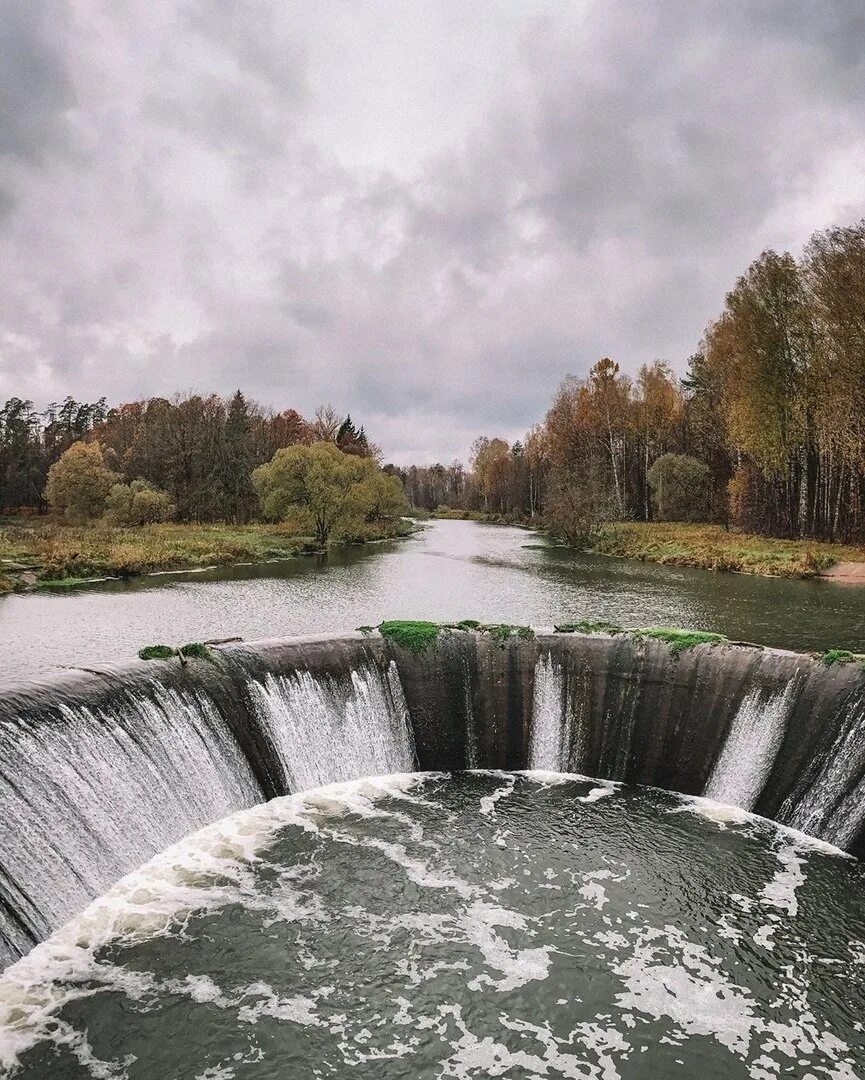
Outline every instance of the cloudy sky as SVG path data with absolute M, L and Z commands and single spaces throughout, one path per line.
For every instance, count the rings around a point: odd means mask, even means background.
M 40 406 L 69 394 L 115 402 L 183 390 L 245 391 L 266 404 L 308 412 L 323 401 L 353 412 L 395 461 L 451 460 L 479 433 L 515 438 L 542 416 L 560 379 L 609 353 L 629 370 L 657 357 L 682 366 L 736 275 L 767 245 L 798 250 L 812 230 L 865 215 L 865 4 L 858 0 L 206 0 L 4 0 L 0 34 L 0 397 L 28 396 Z

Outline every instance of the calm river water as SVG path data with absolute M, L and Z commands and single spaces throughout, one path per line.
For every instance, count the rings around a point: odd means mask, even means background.
M 142 644 L 173 643 L 238 635 L 250 639 L 346 629 L 391 618 L 474 619 L 545 626 L 579 618 L 602 618 L 628 625 L 672 625 L 709 630 L 770 645 L 803 650 L 865 647 L 865 590 L 823 582 L 790 581 L 681 569 L 575 553 L 545 544 L 541 538 L 521 529 L 457 521 L 429 522 L 421 533 L 406 540 L 278 563 L 187 574 L 164 575 L 60 591 L 14 595 L 0 599 L 0 681 L 7 684 L 68 666 L 85 666 L 133 657 Z

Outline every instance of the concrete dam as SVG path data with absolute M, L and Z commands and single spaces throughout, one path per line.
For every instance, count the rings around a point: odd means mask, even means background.
M 547 770 L 656 787 L 740 807 L 859 855 L 865 850 L 865 676 L 857 663 L 828 665 L 811 656 L 734 644 L 701 645 L 679 652 L 665 643 L 614 635 L 544 632 L 505 638 L 474 630 L 445 630 L 417 652 L 373 631 L 226 645 L 213 650 L 213 660 L 138 662 L 99 671 L 76 672 L 13 690 L 0 701 L 0 813 L 5 824 L 0 852 L 0 962 L 7 965 L 44 939 L 119 879 L 173 843 L 210 823 L 275 797 L 359 777 L 416 771 Z

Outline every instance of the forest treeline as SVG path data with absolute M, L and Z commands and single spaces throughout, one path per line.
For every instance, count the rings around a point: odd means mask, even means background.
M 605 520 L 706 520 L 769 536 L 865 542 L 865 221 L 814 233 L 798 260 L 788 253 L 764 252 L 734 284 L 717 319 L 707 327 L 682 379 L 662 360 L 642 367 L 632 379 L 610 357 L 599 360 L 584 377 L 566 377 L 544 420 L 516 444 L 485 436 L 475 441 L 468 470 L 459 464 L 398 469 L 413 505 L 432 510 L 440 506 L 496 514 L 506 518 L 543 518 L 553 530 L 574 541 L 583 540 Z
M 63 458 L 79 465 L 76 475 L 91 470 L 90 487 L 78 483 L 77 491 L 94 500 L 94 506 L 80 505 L 78 517 L 94 516 L 107 505 L 122 520 L 124 511 L 133 500 L 155 521 L 170 517 L 181 521 L 245 523 L 261 516 L 260 500 L 252 481 L 253 471 L 271 460 L 279 449 L 328 442 L 350 457 L 374 458 L 378 452 L 361 428 L 326 405 L 309 422 L 293 409 L 278 412 L 268 411 L 238 392 L 227 400 L 215 395 L 192 395 L 136 401 L 108 409 L 104 398 L 91 404 L 68 399 L 39 413 L 30 402 L 13 397 L 0 410 L 0 510 L 6 514 L 45 511 L 52 492 L 62 506 L 69 477 L 75 482 L 76 469 L 54 470 L 53 484 L 49 484 L 52 468 Z M 120 483 L 109 499 L 109 483 L 91 482 L 94 470 Z

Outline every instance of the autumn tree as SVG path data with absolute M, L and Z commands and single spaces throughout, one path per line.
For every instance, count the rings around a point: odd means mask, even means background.
M 483 435 L 473 442 L 471 465 L 474 478 L 483 499 L 483 509 L 487 511 L 494 509 L 502 513 L 506 511 L 507 493 L 507 483 L 510 464 L 509 459 L 510 449 L 507 442 L 500 438 L 489 438 Z
M 682 444 L 683 450 L 702 461 L 709 469 L 709 488 L 707 514 L 710 521 L 728 525 L 730 520 L 729 485 L 734 469 L 734 450 L 730 445 L 723 408 L 723 372 L 715 370 L 707 360 L 705 348 L 701 348 L 689 358 L 687 372 L 682 381 L 684 405 Z
M 536 425 L 527 433 L 525 441 L 525 452 L 527 469 L 528 489 L 528 508 L 530 518 L 536 518 L 543 504 L 549 460 L 546 432 L 542 425 Z
M 69 522 L 80 523 L 100 516 L 104 510 L 109 492 L 117 477 L 106 465 L 100 442 L 85 443 L 80 441 L 72 444 L 49 470 L 45 494 L 46 500 L 54 510 L 62 513 Z
M 815 234 L 805 249 L 803 275 L 815 326 L 814 362 L 809 396 L 818 446 L 812 462 L 808 504 L 815 523 L 815 532 L 828 538 L 851 537 L 865 538 L 865 220 L 851 226 L 834 228 Z
M 116 483 L 111 486 L 105 502 L 105 516 L 113 524 L 124 526 L 139 526 L 147 524 L 170 521 L 177 512 L 167 493 L 160 491 L 141 478 L 128 483 Z
M 624 518 L 626 510 L 625 485 L 625 466 L 628 434 L 631 427 L 631 384 L 629 379 L 620 373 L 619 365 L 608 357 L 604 357 L 595 364 L 588 374 L 588 404 L 593 433 L 603 447 L 608 456 L 617 515 Z
M 255 469 L 252 478 L 266 518 L 275 521 L 291 521 L 308 530 L 323 547 L 333 539 L 356 535 L 374 523 L 391 525 L 406 510 L 403 487 L 395 476 L 386 476 L 373 460 L 343 453 L 333 443 L 319 442 L 308 446 L 298 445 L 278 450 L 271 461 Z
M 657 361 L 650 365 L 643 365 L 638 372 L 632 409 L 635 444 L 633 459 L 637 475 L 638 501 L 642 511 L 641 516 L 648 520 L 651 516 L 649 469 L 658 457 L 679 447 L 681 443 L 684 400 L 681 386 L 666 362 Z
M 696 522 L 705 520 L 707 511 L 710 473 L 706 465 L 694 458 L 687 455 L 664 453 L 655 460 L 648 471 L 648 479 L 657 509 L 658 519 L 665 521 L 681 521 Z

